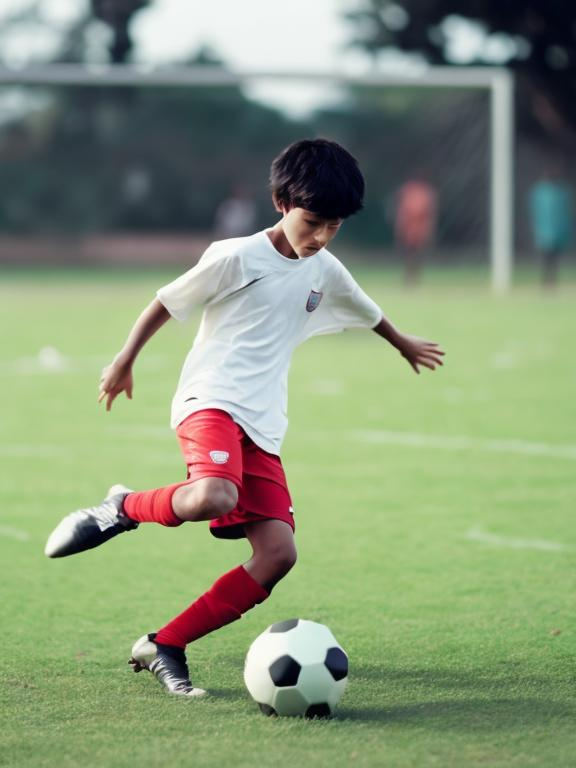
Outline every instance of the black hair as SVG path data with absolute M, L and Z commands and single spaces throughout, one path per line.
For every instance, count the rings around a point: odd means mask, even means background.
M 273 197 L 277 203 L 289 209 L 297 207 L 305 209 L 325 219 L 347 218 L 362 209 L 365 184 L 361 171 L 355 158 L 344 148 L 336 142 L 325 139 L 307 139 L 293 143 L 283 150 L 274 160 L 271 167 L 270 181 Z

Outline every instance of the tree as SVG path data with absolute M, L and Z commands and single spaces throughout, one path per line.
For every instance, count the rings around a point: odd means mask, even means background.
M 573 4 L 564 0 L 395 0 L 365 0 L 363 8 L 345 14 L 356 28 L 355 44 L 374 54 L 384 49 L 396 49 L 422 57 L 431 64 L 448 65 L 456 63 L 451 55 L 450 25 L 459 19 L 468 21 L 484 32 L 484 41 L 468 64 L 475 65 L 505 64 L 518 74 L 519 128 L 525 134 L 535 134 L 544 139 L 552 139 L 567 148 L 576 146 L 576 27 Z M 499 55 L 495 55 L 493 42 L 499 44 Z
M 91 0 L 92 12 L 96 18 L 106 23 L 112 28 L 113 34 L 112 42 L 109 49 L 112 63 L 125 63 L 128 59 L 133 46 L 129 31 L 131 19 L 136 12 L 149 5 L 150 0 Z
M 63 17 L 50 13 L 49 0 L 27 0 L 14 9 L 9 8 L 0 11 L 0 61 L 10 63 L 11 53 L 18 49 L 18 63 L 35 63 L 49 61 L 57 63 L 87 63 L 95 60 L 101 63 L 108 60 L 112 63 L 126 63 L 130 58 L 134 44 L 130 34 L 130 26 L 133 16 L 140 10 L 150 5 L 153 0 L 90 0 L 90 4 L 72 4 L 68 16 Z M 99 39 L 96 47 L 89 45 L 96 30 L 104 24 L 109 27 L 111 39 L 107 49 L 104 40 Z M 22 40 L 26 40 L 26 45 L 22 46 Z

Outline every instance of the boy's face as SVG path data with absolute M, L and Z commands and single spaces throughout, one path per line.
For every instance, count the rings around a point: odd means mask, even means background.
M 343 223 L 343 219 L 326 219 L 303 208 L 293 208 L 288 210 L 282 207 L 277 208 L 283 214 L 282 227 L 285 237 L 293 252 L 299 258 L 306 258 L 313 255 L 319 250 L 327 245 L 335 236 Z

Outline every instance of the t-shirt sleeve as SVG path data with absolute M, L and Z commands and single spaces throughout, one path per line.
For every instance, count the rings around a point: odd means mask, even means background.
M 306 328 L 306 337 L 322 334 L 335 333 L 350 328 L 373 328 L 379 323 L 383 314 L 381 309 L 363 290 L 344 266 L 335 259 L 327 276 L 324 295 L 316 310 L 312 313 Z
M 238 289 L 242 284 L 242 267 L 240 258 L 236 253 L 224 252 L 210 245 L 195 266 L 170 283 L 159 289 L 156 294 L 158 299 L 176 320 L 183 322 L 187 320 L 195 308 L 221 299 Z

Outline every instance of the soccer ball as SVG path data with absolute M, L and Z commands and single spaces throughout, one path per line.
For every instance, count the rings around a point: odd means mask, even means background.
M 346 687 L 348 672 L 348 657 L 326 625 L 302 619 L 291 619 L 273 624 L 255 639 L 247 653 L 244 671 L 244 680 L 249 692 L 264 714 L 286 716 L 327 717 L 332 715 Z

